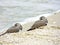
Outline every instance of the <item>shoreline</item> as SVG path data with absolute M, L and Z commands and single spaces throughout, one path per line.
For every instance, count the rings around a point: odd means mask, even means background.
M 26 18 L 26 19 L 21 22 L 13 22 L 9 23 L 9 21 L 6 25 L 8 26 L 4 28 L 3 26 L 1 29 L 2 30 L 7 29 L 8 28 L 15 24 L 16 23 L 20 23 L 22 25 L 29 23 L 31 23 L 32 21 L 32 24 L 34 20 L 34 22 L 37 21 L 39 18 L 40 17 L 42 16 L 49 17 L 48 19 L 51 20 L 49 19 L 51 17 L 48 16 L 51 16 L 59 12 L 60 12 L 60 10 L 59 10 L 57 11 L 56 11 L 52 13 L 45 14 L 39 15 L 35 17 Z M 3 28 L 4 29 L 2 29 L 2 28 Z
M 26 22 L 24 24 L 21 25 L 23 26 L 23 30 L 17 33 L 10 33 L 10 34 L 7 33 L 7 34 L 6 34 L 0 37 L 0 43 L 1 45 L 60 45 L 60 22 L 59 19 L 60 19 L 60 11 L 58 13 L 52 13 L 52 15 L 51 16 L 49 16 L 47 18 L 49 22 L 48 22 L 48 25 L 47 26 L 44 26 L 33 30 L 31 31 L 25 31 L 28 29 L 33 25 L 34 22 L 32 21 L 32 22 L 29 22 L 27 23 Z M 27 20 L 24 20 L 27 21 Z M 33 20 L 36 21 L 36 20 Z M 36 19 L 34 18 L 34 19 Z M 38 18 L 37 18 L 38 19 Z M 20 23 L 20 22 L 19 23 Z

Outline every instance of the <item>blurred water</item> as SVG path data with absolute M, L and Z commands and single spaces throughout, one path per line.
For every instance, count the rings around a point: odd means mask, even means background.
M 37 16 L 42 14 L 51 13 L 55 11 L 60 10 L 60 0 L 0 0 L 0 29 L 4 28 L 4 26 L 5 28 L 8 23 L 9 25 L 15 22 L 20 22 L 27 18 Z

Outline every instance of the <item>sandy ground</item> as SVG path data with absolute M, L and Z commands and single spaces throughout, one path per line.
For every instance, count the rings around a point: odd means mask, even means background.
M 60 20 L 59 22 L 60 16 L 60 12 L 52 14 L 52 16 L 47 17 L 48 21 L 49 22 L 47 26 L 44 26 L 34 30 L 27 32 L 26 30 L 30 28 L 34 22 L 31 22 L 23 25 L 23 31 L 17 32 L 19 33 L 14 33 L 6 34 L 2 36 L 0 36 L 0 45 L 60 45 Z

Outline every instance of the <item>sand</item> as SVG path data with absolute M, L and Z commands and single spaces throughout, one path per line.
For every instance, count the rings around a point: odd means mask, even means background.
M 60 20 L 59 22 L 60 16 L 60 12 L 56 12 L 58 13 L 53 13 L 52 15 L 47 17 L 48 21 L 49 22 L 47 26 L 44 26 L 34 30 L 27 32 L 29 31 L 25 31 L 27 30 L 32 26 L 34 22 L 30 22 L 26 24 L 23 25 L 23 31 L 17 32 L 19 33 L 14 33 L 6 34 L 2 36 L 0 36 L 0 45 L 60 45 Z

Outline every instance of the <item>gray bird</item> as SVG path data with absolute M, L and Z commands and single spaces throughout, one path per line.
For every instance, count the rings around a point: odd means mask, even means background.
M 6 31 L 1 34 L 0 35 L 0 36 L 5 34 L 8 33 L 15 33 L 20 31 L 18 30 L 22 30 L 22 25 L 18 23 L 16 23 L 16 24 L 8 29 L 6 30 L 8 31 Z
M 35 22 L 30 29 L 26 30 L 28 31 L 33 30 L 42 26 L 46 26 L 48 22 L 49 21 L 45 18 L 47 17 L 41 16 L 40 19 Z

